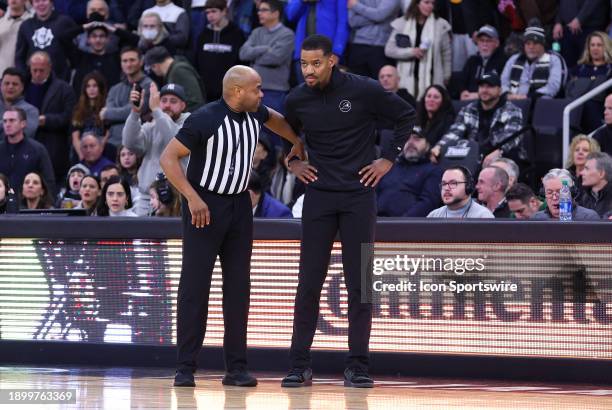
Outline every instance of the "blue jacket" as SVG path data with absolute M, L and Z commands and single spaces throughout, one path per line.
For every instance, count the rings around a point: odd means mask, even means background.
M 254 215 L 254 217 L 275 218 L 292 218 L 293 216 L 290 209 L 281 202 L 277 200 L 273 197 L 266 193 L 262 193 L 258 206 Z
M 285 10 L 288 20 L 292 22 L 297 22 L 295 39 L 294 60 L 299 60 L 302 42 L 306 37 L 306 32 L 308 16 L 311 7 L 317 7 L 316 12 L 316 30 L 317 34 L 325 35 L 331 39 L 333 53 L 340 57 L 343 56 L 350 32 L 348 24 L 348 12 L 346 0 L 321 0 L 317 2 L 303 2 L 303 0 L 289 0 Z
M 438 207 L 441 201 L 439 185 L 443 174 L 442 168 L 425 160 L 415 163 L 409 163 L 400 156 L 391 170 L 382 179 L 377 188 L 378 215 L 389 217 L 425 217 L 433 210 Z

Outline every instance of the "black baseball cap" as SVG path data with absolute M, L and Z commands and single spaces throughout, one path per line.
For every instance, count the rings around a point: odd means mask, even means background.
M 479 85 L 484 84 L 488 84 L 488 85 L 500 87 L 501 85 L 501 81 L 499 75 L 494 71 L 490 72 L 488 72 L 484 74 L 478 79 L 477 84 Z
M 169 94 L 174 95 L 179 98 L 183 101 L 185 102 L 186 100 L 186 96 L 184 88 L 181 85 L 173 83 L 170 83 L 163 86 L 160 91 L 160 97 Z

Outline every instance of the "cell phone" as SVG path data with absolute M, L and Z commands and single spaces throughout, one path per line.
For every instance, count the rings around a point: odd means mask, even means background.
M 142 93 L 142 88 L 139 83 L 135 83 L 134 87 L 134 91 L 138 92 L 139 94 L 138 99 L 134 99 L 131 101 L 134 106 L 138 107 L 140 104 L 140 97 L 141 99 L 140 93 Z

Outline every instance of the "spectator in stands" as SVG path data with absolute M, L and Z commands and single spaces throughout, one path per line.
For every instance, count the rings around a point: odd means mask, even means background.
M 250 62 L 252 66 L 262 78 L 262 90 L 264 94 L 262 104 L 284 114 L 284 100 L 290 88 L 289 80 L 291 65 L 291 55 L 294 45 L 294 33 L 279 21 L 282 14 L 282 3 L 278 0 L 261 0 L 257 11 L 262 27 L 254 29 L 248 39 L 240 49 L 239 56 L 240 60 Z M 274 145 L 281 145 L 278 137 L 273 136 Z
M 508 174 L 502 168 L 490 166 L 482 169 L 479 175 L 476 187 L 478 194 L 478 200 L 490 210 L 496 218 L 510 218 L 510 211 L 505 196 L 509 181 Z
M 270 218 L 292 218 L 291 210 L 285 205 L 264 191 L 261 181 L 257 172 L 251 172 L 247 188 L 250 195 L 253 212 L 253 217 Z
M 450 34 L 451 27 L 447 21 L 434 15 L 434 0 L 415 0 L 410 5 L 405 15 L 394 20 L 391 24 L 393 30 L 385 47 L 385 53 L 388 57 L 398 60 L 397 66 L 400 77 L 400 86 L 419 99 L 423 96 L 427 87 L 432 84 L 442 84 L 447 85 L 451 77 L 452 65 L 451 58 L 452 52 Z
M 72 145 L 79 161 L 83 160 L 83 154 L 81 151 L 81 139 L 85 132 L 93 132 L 95 135 L 104 137 L 103 144 L 105 146 L 108 139 L 108 130 L 100 115 L 100 111 L 104 107 L 106 96 L 106 84 L 102 76 L 97 71 L 88 74 L 84 77 L 78 102 L 74 110 L 72 118 L 72 132 L 71 130 Z M 107 157 L 114 158 L 114 149 L 112 153 L 107 148 Z
M 453 167 L 448 169 L 443 173 L 440 185 L 443 206 L 434 210 L 427 215 L 428 218 L 494 218 L 494 215 L 489 210 L 472 199 L 471 195 L 474 190 L 474 184 L 471 173 L 465 168 L 461 167 L 457 168 Z
M 416 107 L 416 123 L 422 130 L 430 146 L 435 146 L 438 142 L 448 131 L 455 120 L 455 113 L 450 96 L 447 90 L 442 86 L 434 84 L 429 86 L 426 90 L 424 95 L 419 101 Z
M 525 23 L 536 19 L 541 22 L 549 38 L 552 33 L 558 11 L 559 4 L 559 0 L 539 0 L 535 1 L 531 0 L 519 0 L 513 2 L 516 6 L 515 13 L 517 24 L 512 26 L 512 30 L 522 32 L 525 27 Z
M 142 162 L 142 157 L 137 155 L 126 146 L 120 145 L 117 150 L 117 159 L 116 164 L 118 165 L 120 172 L 120 176 L 127 181 L 130 186 L 138 185 L 138 178 L 137 176 L 138 170 Z
M 530 25 L 525 31 L 523 52 L 515 54 L 507 61 L 502 74 L 502 83 L 503 91 L 509 93 L 508 100 L 536 98 L 543 96 L 555 98 L 563 88 L 566 67 L 563 58 L 553 52 L 547 52 L 545 47 L 546 41 L 544 29 L 537 25 Z
M 76 207 L 76 209 L 86 209 L 88 214 L 91 214 L 95 208 L 101 193 L 101 187 L 100 182 L 98 178 L 92 175 L 86 175 L 81 181 L 79 190 L 79 194 L 81 199 L 80 203 Z
M 109 6 L 105 0 L 88 0 L 86 7 L 86 19 L 81 21 L 80 19 L 73 18 L 77 24 L 83 24 L 95 22 L 108 24 L 109 27 L 124 29 L 126 25 L 112 20 Z M 105 50 L 109 53 L 116 53 L 120 51 L 119 38 L 114 32 L 110 32 Z M 78 48 L 82 51 L 91 53 L 92 49 L 88 43 L 87 33 L 81 33 L 76 37 L 75 42 Z
M 134 212 L 130 210 L 132 203 L 129 186 L 126 181 L 116 176 L 112 176 L 103 187 L 101 194 L 97 204 L 95 212 L 96 216 L 127 217 L 134 217 L 138 216 Z
M 484 156 L 483 165 L 487 166 L 493 161 L 502 156 L 507 156 L 517 150 L 519 158 L 525 156 L 521 143 L 522 135 L 518 135 L 508 141 L 508 139 L 522 128 L 523 121 L 521 109 L 506 99 L 506 95 L 502 93 L 499 76 L 494 72 L 485 74 L 480 78 L 478 91 L 479 100 L 468 104 L 461 109 L 449 131 L 437 144 L 432 150 L 433 161 L 436 162 L 441 152 L 442 147 L 451 145 L 458 140 L 463 139 L 476 141 L 480 148 L 480 154 Z
M 138 156 L 142 156 L 142 163 L 138 171 L 138 180 L 140 197 L 138 203 L 135 204 L 135 211 L 139 216 L 150 214 L 149 205 L 149 189 L 157 174 L 162 172 L 159 162 L 161 154 L 169 142 L 183 125 L 189 114 L 185 112 L 186 104 L 186 96 L 183 87 L 177 84 L 168 84 L 159 91 L 154 83 L 150 87 L 149 106 L 152 111 L 153 121 L 144 124 L 140 122 L 139 114 L 144 102 L 144 97 L 136 91 L 132 91 L 132 100 L 141 100 L 140 106 L 133 106 L 123 130 L 123 144 Z M 186 168 L 186 157 L 182 165 Z
M 165 178 L 161 179 L 157 178 L 151 185 L 149 189 L 150 205 L 150 216 L 163 217 L 181 217 L 181 204 L 180 195 L 176 189 Z
M 89 21 L 92 13 L 98 13 L 104 16 L 108 16 L 109 21 L 114 23 L 114 25 L 126 28 L 125 21 L 124 3 L 129 3 L 123 0 L 107 0 L 107 3 L 102 0 L 87 1 L 81 0 L 54 0 L 54 8 L 58 13 L 68 15 L 78 24 L 83 24 Z
M 391 22 L 397 17 L 400 6 L 400 0 L 348 0 L 348 23 L 352 30 L 351 38 L 348 48 L 347 64 L 353 73 L 376 78 L 382 67 L 394 63 L 385 54 L 384 48 L 391 33 Z
M 296 25 L 295 34 L 295 46 L 293 54 L 293 59 L 296 63 L 296 78 L 301 82 L 303 78 L 299 64 L 301 45 L 305 38 L 314 34 L 319 34 L 324 35 L 331 39 L 332 43 L 332 51 L 337 64 L 340 58 L 344 56 L 346 47 L 350 34 L 350 30 L 348 24 L 348 9 L 344 0 L 327 0 L 316 2 L 305 0 L 289 0 L 286 7 L 285 12 L 288 21 Z
M 572 139 L 565 167 L 570 173 L 574 181 L 575 189 L 578 195 L 582 192 L 582 180 L 581 173 L 585 165 L 587 156 L 591 153 L 600 152 L 600 148 L 598 142 L 594 139 L 583 134 L 579 134 Z
M 14 65 L 16 48 L 19 28 L 24 21 L 32 17 L 33 13 L 26 8 L 26 0 L 9 0 L 7 9 L 4 15 L 0 19 L 0 55 L 3 57 L 0 60 L 0 73 L 5 71 L 5 69 Z
M 143 15 L 150 13 L 157 13 L 160 17 L 168 33 L 168 38 L 173 48 L 177 51 L 181 51 L 187 49 L 189 40 L 190 30 L 190 20 L 188 15 L 184 9 L 176 5 L 170 0 L 156 0 L 156 5 L 155 6 L 144 11 Z
M 608 15 L 609 5 L 606 0 L 560 0 L 560 5 L 553 31 L 553 39 L 561 41 L 561 53 L 570 68 L 574 67 L 582 52 L 585 44 L 585 40 L 590 33 L 597 30 L 605 30 L 608 23 Z
M 157 46 L 162 46 L 166 48 L 172 56 L 175 54 L 177 50 L 171 39 L 167 30 L 163 23 L 159 14 L 152 12 L 148 12 L 143 14 L 139 20 L 137 34 L 138 32 L 139 38 L 138 47 L 144 55 L 149 50 Z
M 612 183 L 608 183 L 612 180 L 612 159 L 607 153 L 592 153 L 588 155 L 586 163 L 581 173 L 584 190 L 577 200 L 578 204 L 586 208 L 593 209 L 601 216 L 612 210 Z
M 87 167 L 93 176 L 100 177 L 100 172 L 106 165 L 113 164 L 113 162 L 103 156 L 104 146 L 104 142 L 103 137 L 98 136 L 94 131 L 85 131 L 80 140 L 80 152 L 82 156 L 81 163 Z
M 79 204 L 81 200 L 80 193 L 80 188 L 82 179 L 89 174 L 89 170 L 82 164 L 76 164 L 70 168 L 65 179 L 64 185 L 60 190 L 57 196 L 57 199 L 55 203 L 57 208 L 65 209 L 66 208 L 76 208 Z
M 50 188 L 45 179 L 40 173 L 34 171 L 27 174 L 24 179 L 22 184 L 21 199 L 21 208 L 33 210 L 36 209 L 51 209 L 53 202 Z
M 76 101 L 76 96 L 68 83 L 58 78 L 52 71 L 52 63 L 48 54 L 43 51 L 37 51 L 30 56 L 29 65 L 31 82 L 26 86 L 25 100 L 39 110 L 38 129 L 36 133 L 36 139 L 44 145 L 48 152 L 54 167 L 56 181 L 60 181 L 65 177 L 69 164 L 70 141 L 67 137 L 70 132 L 70 120 Z
M 18 205 L 16 195 L 14 191 L 11 187 L 7 176 L 1 173 L 0 174 L 0 214 L 11 213 L 18 213 Z
M 546 204 L 541 201 L 535 194 L 531 188 L 525 184 L 521 183 L 517 183 L 508 190 L 506 194 L 506 198 L 509 210 L 511 211 L 516 219 L 525 220 L 530 219 L 536 212 L 546 210 Z
M 70 39 L 68 35 L 75 27 L 74 21 L 69 17 L 54 11 L 52 0 L 32 0 L 32 5 L 36 15 L 23 22 L 19 28 L 15 56 L 15 64 L 21 71 L 26 71 L 26 62 L 30 55 L 37 50 L 45 51 L 49 54 L 53 63 L 54 73 L 60 78 L 66 81 L 70 80 L 70 71 L 68 63 L 68 55 L 70 51 Z
M 182 87 L 187 107 L 187 111 L 192 112 L 205 102 L 206 98 L 205 88 L 200 77 L 194 68 L 187 60 L 180 56 L 172 57 L 164 47 L 156 47 L 145 53 L 145 64 L 149 66 L 156 76 L 163 78 L 165 84 L 176 84 Z
M 414 107 L 417 105 L 416 100 L 405 88 L 400 88 L 400 78 L 397 69 L 394 65 L 384 65 L 380 70 L 378 74 L 378 78 L 379 82 L 383 88 L 387 91 L 395 93 Z
M 496 29 L 489 25 L 484 25 L 477 33 L 476 38 L 476 42 L 478 49 L 478 53 L 469 57 L 465 63 L 459 80 L 462 86 L 460 96 L 460 100 L 473 100 L 478 99 L 478 81 L 483 74 L 489 72 L 494 71 L 498 73 L 502 73 L 506 61 L 506 57 L 503 50 L 500 46 L 499 35 Z
M 98 23 L 88 23 L 83 26 L 87 36 L 87 42 L 91 49 L 91 52 L 86 52 L 79 49 L 73 50 L 71 61 L 75 69 L 73 80 L 73 89 L 78 93 L 81 88 L 82 82 L 85 76 L 90 73 L 96 71 L 104 77 L 107 87 L 111 87 L 120 81 L 121 70 L 119 52 L 108 52 L 107 47 L 111 26 Z
M 116 164 L 112 163 L 105 165 L 101 170 L 99 174 L 100 182 L 101 186 L 104 187 L 109 179 L 112 177 L 120 177 L 120 172 L 119 168 Z
M 401 153 L 396 157 L 395 165 L 381 180 L 377 187 L 378 215 L 390 217 L 425 217 L 441 203 L 439 184 L 442 176 L 442 168 L 429 162 L 429 153 L 430 145 L 419 126 L 415 128 L 406 142 Z
M 516 162 L 509 158 L 500 157 L 489 164 L 494 167 L 498 167 L 504 170 L 508 176 L 508 189 L 510 189 L 517 181 L 519 177 L 520 173 L 520 169 Z
M 3 73 L 0 86 L 0 116 L 10 107 L 21 108 L 26 115 L 26 122 L 25 135 L 32 138 L 35 136 L 39 122 L 39 112 L 37 108 L 27 102 L 24 97 L 24 89 L 26 82 L 26 78 L 23 72 L 15 68 L 9 67 Z M 0 132 L 0 137 L 3 135 Z
M 552 219 L 559 220 L 559 203 L 560 191 L 564 180 L 571 189 L 574 185 L 571 174 L 565 169 L 554 168 L 549 171 L 542 179 L 543 186 L 546 198 L 547 208 L 546 210 L 535 213 L 532 218 L 537 220 Z M 572 220 L 599 220 L 600 218 L 597 212 L 580 206 L 573 200 L 572 213 Z
M 19 108 L 10 108 L 5 110 L 2 117 L 4 138 L 0 140 L 0 172 L 4 174 L 8 177 L 12 187 L 21 187 L 26 174 L 35 171 L 42 174 L 53 191 L 55 184 L 55 180 L 53 167 L 47 151 L 43 145 L 32 138 L 27 138 L 24 133 L 26 125 L 25 112 Z
M 122 140 L 122 132 L 125 122 L 131 111 L 132 103 L 130 100 L 130 94 L 136 85 L 145 91 L 145 105 L 142 111 L 144 113 L 149 112 L 148 103 L 148 91 L 152 82 L 151 78 L 145 75 L 143 71 L 143 56 L 139 49 L 135 47 L 127 46 L 122 49 L 120 53 L 120 59 L 121 69 L 123 74 L 122 79 L 119 83 L 110 88 L 106 101 L 106 105 L 100 110 L 100 117 L 109 128 L 109 142 L 116 146 L 120 145 Z
M 580 97 L 612 77 L 612 42 L 606 33 L 598 31 L 592 33 L 587 37 L 584 51 L 582 57 L 578 62 L 578 66 L 574 67 L 570 73 L 570 78 L 566 87 L 566 97 L 573 99 Z M 601 125 L 603 118 L 603 113 L 605 92 L 586 101 L 582 110 L 582 128 L 589 131 L 593 130 Z
M 195 67 L 203 80 L 208 99 L 212 101 L 221 98 L 222 90 L 222 79 L 228 69 L 240 62 L 239 53 L 241 48 L 245 41 L 244 35 L 238 26 L 227 18 L 227 2 L 223 0 L 207 0 L 205 10 L 208 24 L 200 35 L 195 44 L 194 54 L 195 58 Z M 282 30 L 283 35 L 286 30 Z
M 612 155 L 612 94 L 609 94 L 606 98 L 604 102 L 604 125 L 597 129 L 592 135 L 593 139 L 597 141 L 602 151 Z

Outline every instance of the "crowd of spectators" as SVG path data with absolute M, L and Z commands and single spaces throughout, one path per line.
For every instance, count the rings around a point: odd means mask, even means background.
M 603 92 L 584 103 L 578 123 L 572 125 L 572 139 L 565 165 L 536 174 L 530 142 L 539 137 L 533 125 L 535 106 L 540 99 L 576 99 L 612 78 L 611 5 L 608 0 L 285 0 L 88 0 L 0 0 L 0 117 L 0 213 L 31 209 L 78 209 L 91 216 L 180 216 L 180 196 L 160 172 L 159 156 L 188 116 L 206 103 L 221 98 L 223 75 L 235 64 L 251 65 L 262 77 L 263 103 L 283 114 L 287 92 L 303 81 L 299 62 L 301 41 L 313 33 L 329 36 L 338 69 L 375 79 L 387 92 L 396 93 L 416 108 L 415 126 L 391 170 L 376 187 L 380 217 L 426 217 L 558 219 L 560 188 L 565 180 L 572 188 L 575 219 L 607 219 L 612 211 L 612 92 Z M 257 145 L 249 187 L 255 217 L 300 217 L 304 186 L 284 165 L 281 138 L 265 129 Z M 382 152 L 392 136 L 394 125 L 380 120 L 375 137 Z

